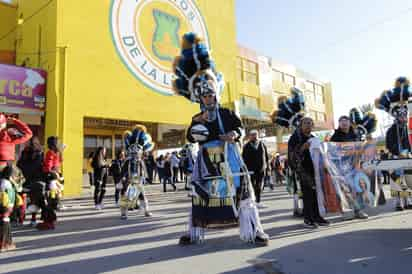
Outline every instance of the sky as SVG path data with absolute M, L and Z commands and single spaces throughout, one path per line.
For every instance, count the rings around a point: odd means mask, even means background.
M 341 115 L 348 113 L 351 108 L 368 103 L 373 103 L 375 98 L 379 96 L 383 90 L 392 88 L 395 78 L 402 75 L 412 77 L 412 0 L 286 0 L 236 0 L 237 36 L 239 44 L 254 49 L 260 54 L 266 55 L 280 61 L 294 65 L 322 79 L 332 82 L 335 120 Z M 384 116 L 381 111 L 376 110 L 380 120 Z

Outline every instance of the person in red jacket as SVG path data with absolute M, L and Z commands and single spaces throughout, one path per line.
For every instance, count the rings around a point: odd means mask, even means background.
M 62 161 L 63 161 L 61 149 L 59 149 L 58 142 L 58 137 L 54 136 L 50 136 L 47 140 L 48 150 L 44 158 L 43 165 L 43 171 L 46 184 L 45 188 L 47 189 L 49 185 L 56 177 L 60 178 L 59 174 L 61 170 L 60 170 Z M 36 211 L 32 213 L 32 218 L 31 222 L 34 227 L 35 224 L 38 230 L 45 230 L 54 229 L 55 225 L 57 219 L 55 211 L 57 207 L 56 203 L 52 203 L 51 198 L 44 194 L 44 190 L 38 191 L 39 187 L 31 196 L 40 197 L 39 199 L 33 199 L 40 201 L 37 206 L 41 208 L 42 214 L 41 218 L 43 222 L 36 225 Z
M 0 172 L 6 167 L 8 163 L 15 161 L 15 145 L 22 144 L 28 141 L 32 136 L 32 132 L 26 124 L 15 118 L 7 117 L 4 114 L 0 113 Z M 15 134 L 11 128 L 8 129 L 7 126 L 9 124 L 14 124 L 14 125 L 18 131 L 18 134 Z
M 45 156 L 43 166 L 43 172 L 47 174 L 52 172 L 56 172 L 60 173 L 60 169 L 62 161 L 63 161 L 62 154 L 58 147 L 58 137 L 54 136 L 50 136 L 47 140 L 48 150 Z

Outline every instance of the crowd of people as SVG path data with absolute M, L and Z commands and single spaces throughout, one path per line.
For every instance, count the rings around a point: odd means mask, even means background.
M 61 205 L 60 199 L 62 195 L 63 187 L 60 171 L 60 167 L 63 160 L 63 147 L 59 145 L 57 137 L 49 137 L 47 141 L 48 150 L 45 154 L 38 138 L 32 135 L 30 129 L 17 119 L 9 119 L 8 123 L 14 123 L 21 134 L 14 136 L 9 136 L 9 131 L 3 131 L 2 140 L 9 143 L 9 149 L 2 146 L 0 166 L 2 170 L 2 190 L 5 194 L 7 189 L 14 189 L 16 193 L 8 196 L 8 202 L 15 210 L 8 209 L 2 212 L 3 231 L 2 238 L 2 250 L 15 248 L 11 240 L 10 226 L 5 223 L 10 222 L 14 225 L 22 225 L 27 213 L 31 214 L 30 224 L 40 229 L 53 229 L 57 219 L 55 212 Z M 242 148 L 242 157 L 250 174 L 251 181 L 256 199 L 257 207 L 261 209 L 261 194 L 264 188 L 268 186 L 273 189 L 275 185 L 282 185 L 293 170 L 297 172 L 303 195 L 303 211 L 304 223 L 306 227 L 314 227 L 318 225 L 328 225 L 328 221 L 321 217 L 319 213 L 313 179 L 314 174 L 312 161 L 308 151 L 309 145 L 307 141 L 312 137 L 311 132 L 313 122 L 310 118 L 306 118 L 301 121 L 301 125 L 290 138 L 289 145 L 289 158 L 284 158 L 277 153 L 271 156 L 264 142 L 259 139 L 257 130 L 249 131 L 247 141 Z M 121 196 L 126 188 L 127 169 L 124 167 L 127 160 L 126 150 L 120 150 L 110 164 L 107 159 L 106 148 L 100 147 L 94 152 L 89 155 L 87 173 L 88 171 L 90 185 L 94 186 L 94 203 L 97 210 L 102 210 L 109 175 L 112 176 L 115 187 L 115 204 L 119 205 Z M 190 175 L 193 171 L 194 159 L 193 151 L 183 149 L 155 157 L 153 151 L 144 153 L 143 158 L 147 172 L 144 183 L 152 184 L 157 180 L 162 186 L 165 193 L 169 184 L 176 191 L 176 183 L 189 181 L 184 187 L 191 190 Z M 345 142 L 358 141 L 350 125 L 348 117 L 344 116 L 339 119 L 339 127 L 331 138 L 332 142 Z M 10 165 L 14 160 L 14 145 L 27 142 L 16 164 L 19 169 Z M 355 208 L 355 218 L 366 219 L 368 214 Z M 17 185 L 21 182 L 21 188 L 16 187 L 12 188 L 5 182 L 12 181 Z M 42 223 L 38 224 L 37 219 L 40 211 Z M 387 156 L 382 150 L 381 158 L 385 160 Z
M 32 134 L 29 128 L 17 119 L 9 119 L 7 123 L 15 125 L 21 134 L 14 136 L 10 136 L 10 131 L 2 131 L 2 145 L 0 166 L 2 170 L 2 193 L 8 193 L 7 203 L 4 194 L 2 205 L 9 204 L 10 209 L 2 210 L 2 250 L 9 250 L 14 248 L 11 238 L 11 227 L 22 225 L 27 214 L 31 214 L 30 225 L 42 229 L 54 229 L 57 219 L 55 211 L 60 210 L 63 185 L 60 167 L 63 160 L 63 151 L 64 147 L 60 145 L 57 137 L 52 136 L 47 139 L 48 152 L 44 153 L 43 148 L 38 138 Z M 241 155 L 249 173 L 256 201 L 257 207 L 262 209 L 261 194 L 266 185 L 272 189 L 276 186 L 283 185 L 294 172 L 297 176 L 303 199 L 303 213 L 298 216 L 303 216 L 305 227 L 313 228 L 319 225 L 326 225 L 330 223 L 320 215 L 314 183 L 314 169 L 310 153 L 308 140 L 313 137 L 312 133 L 313 121 L 309 118 L 304 118 L 295 132 L 291 137 L 288 144 L 289 152 L 286 158 L 278 153 L 270 155 L 264 142 L 260 138 L 257 130 L 249 130 Z M 165 193 L 169 184 L 176 192 L 178 182 L 183 182 L 186 190 L 192 190 L 191 177 L 195 163 L 193 150 L 185 148 L 154 157 L 153 151 L 143 153 L 144 166 L 146 170 L 144 184 L 160 183 Z M 115 188 L 115 203 L 119 207 L 121 197 L 127 189 L 127 154 L 125 150 L 120 150 L 112 161 L 107 160 L 106 148 L 100 147 L 94 152 L 89 155 L 87 171 L 89 178 L 90 185 L 94 187 L 93 199 L 97 210 L 102 210 L 109 176 L 112 176 Z M 354 133 L 347 116 L 342 116 L 339 120 L 339 125 L 330 141 L 335 142 L 354 142 L 359 141 L 358 136 Z M 18 160 L 14 160 L 14 145 L 26 143 Z M 354 212 L 355 218 L 364 219 L 368 218 L 366 213 L 355 207 Z M 389 156 L 382 150 L 379 157 L 384 161 Z M 18 187 L 12 187 L 8 182 L 13 182 Z M 41 223 L 37 223 L 39 212 Z M 12 162 L 16 162 L 16 167 L 11 166 Z M 8 143 L 8 148 L 4 147 L 4 142 Z M 386 174 L 382 173 L 384 179 Z
M 115 189 L 115 202 L 118 207 L 121 193 L 125 188 L 125 179 L 127 175 L 127 170 L 125 169 L 126 157 L 126 151 L 123 149 L 117 152 L 115 159 L 110 161 L 106 154 L 106 148 L 102 147 L 98 147 L 96 151 L 89 154 L 87 161 L 87 172 L 89 179 L 90 186 L 94 188 L 94 196 L 95 208 L 99 210 L 103 208 L 103 201 L 106 191 L 106 187 L 108 183 L 109 175 L 113 178 Z M 185 151 L 182 147 L 182 149 L 160 155 L 155 157 L 153 151 L 144 153 L 143 158 L 147 175 L 144 180 L 144 184 L 149 184 L 160 183 L 163 187 L 163 192 L 167 192 L 169 184 L 173 191 L 177 191 L 176 183 L 184 183 L 184 189 L 189 190 L 188 172 L 187 170 L 189 165 L 193 165 L 192 157 L 188 157 L 184 155 Z
M 34 137 L 29 127 L 24 123 L 18 119 L 0 114 L 0 210 L 1 223 L 0 238 L 0 250 L 3 251 L 11 250 L 15 248 L 12 238 L 11 230 L 13 226 L 22 226 L 27 214 L 31 214 L 31 218 L 30 225 L 40 230 L 54 229 L 57 219 L 55 211 L 62 207 L 61 200 L 64 187 L 64 181 L 61 175 L 61 166 L 63 159 L 63 151 L 65 146 L 61 144 L 56 136 L 51 136 L 47 138 L 47 150 L 45 154 L 37 136 Z M 27 143 L 16 162 L 15 155 L 15 146 Z M 38 223 L 38 213 L 40 213 L 40 223 Z
M 189 143 L 198 143 L 198 150 L 195 155 L 192 145 L 186 144 L 181 150 L 154 157 L 154 144 L 144 125 L 138 125 L 124 134 L 124 150 L 119 151 L 114 159 L 109 161 L 106 147 L 100 147 L 88 156 L 87 169 L 90 185 L 94 187 L 93 198 L 96 210 L 102 210 L 109 176 L 113 177 L 115 188 L 115 202 L 120 208 L 122 219 L 127 220 L 128 211 L 144 207 L 144 217 L 151 217 L 148 198 L 144 190 L 144 184 L 153 184 L 157 178 L 165 193 L 169 185 L 177 192 L 177 182 L 184 182 L 185 189 L 190 190 L 191 207 L 188 211 L 188 229 L 178 242 L 182 245 L 194 244 L 204 240 L 205 230 L 211 227 L 223 227 L 235 224 L 239 226 L 240 238 L 244 241 L 260 245 L 269 245 L 269 236 L 264 231 L 260 218 L 260 210 L 263 206 L 261 196 L 263 190 L 266 185 L 273 189 L 277 185 L 287 184 L 294 196 L 293 216 L 303 217 L 303 226 L 314 229 L 320 226 L 329 226 L 329 221 L 324 218 L 327 214 L 323 201 L 331 197 L 331 212 L 343 212 L 343 199 L 355 218 L 367 219 L 364 201 L 371 205 L 370 187 L 366 173 L 358 179 L 359 185 L 351 184 L 352 178 L 347 179 L 343 173 L 333 179 L 344 181 L 331 184 L 333 171 L 328 170 L 328 159 L 319 161 L 321 142 L 313 135 L 314 121 L 303 114 L 304 104 L 302 92 L 292 88 L 292 98 L 280 100 L 279 110 L 274 115 L 276 124 L 294 129 L 288 143 L 287 159 L 278 154 L 270 155 L 257 130 L 248 130 L 246 141 L 241 149 L 243 127 L 240 117 L 232 110 L 222 107 L 219 103 L 219 94 L 223 88 L 222 76 L 215 70 L 207 48 L 195 33 L 186 33 L 182 41 L 182 55 L 175 60 L 174 68 L 176 76 L 173 86 L 176 92 L 199 105 L 201 111 L 192 118 L 186 136 Z M 23 224 L 26 215 L 31 214 L 31 225 L 41 230 L 54 229 L 57 219 L 56 211 L 63 207 L 61 201 L 64 185 L 61 169 L 64 147 L 56 136 L 47 137 L 47 150 L 45 154 L 38 138 L 33 137 L 29 127 L 17 119 L 0 114 L 0 251 L 11 250 L 15 248 L 12 238 L 12 221 L 17 225 Z M 367 144 L 371 137 L 375 121 L 373 116 L 368 114 L 364 119 L 356 119 L 346 116 L 339 117 L 339 126 L 328 142 L 322 144 L 356 143 Z M 394 110 L 401 117 L 388 132 L 386 145 L 390 153 L 396 158 L 412 151 L 405 131 L 405 107 Z M 387 180 L 400 181 L 400 187 L 395 191 L 396 207 L 400 210 L 412 208 L 411 195 L 402 183 L 406 174 L 394 171 Z M 347 161 L 347 170 L 360 169 L 360 154 L 368 154 L 365 149 L 356 155 L 355 163 Z M 15 161 L 15 145 L 27 143 L 19 159 Z M 298 206 L 299 195 L 303 202 L 303 209 Z M 327 195 L 327 190 L 331 196 L 324 199 L 318 195 Z M 381 160 L 387 159 L 388 155 L 382 152 Z M 342 153 L 341 162 L 349 155 Z M 39 212 L 41 223 L 36 223 Z M 359 122 L 356 132 L 353 126 Z M 372 161 L 376 154 L 371 153 Z

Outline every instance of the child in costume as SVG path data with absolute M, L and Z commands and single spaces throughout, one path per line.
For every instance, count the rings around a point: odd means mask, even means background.
M 148 134 L 145 126 L 141 125 L 136 125 L 132 132 L 128 131 L 125 133 L 124 140 L 126 151 L 126 160 L 123 166 L 122 174 L 124 174 L 124 186 L 121 191 L 121 199 L 120 203 L 121 217 L 123 219 L 127 219 L 129 209 L 139 208 L 139 201 L 144 209 L 146 217 L 150 217 L 153 215 L 149 210 L 149 204 L 144 189 L 144 182 L 147 177 L 147 173 L 143 157 L 144 152 L 151 151 L 154 147 L 150 134 Z
M 16 188 L 15 184 L 17 184 L 19 179 L 16 171 L 11 165 L 7 165 L 0 174 L 0 225 L 0 252 L 2 252 L 15 249 L 16 248 L 12 240 L 11 226 L 10 221 L 10 216 L 12 215 L 16 200 Z
M 31 225 L 40 230 L 47 230 L 54 229 L 56 224 L 57 218 L 56 212 L 58 209 L 61 200 L 63 196 L 64 184 L 64 178 L 56 171 L 50 171 L 45 177 L 45 182 L 39 181 L 32 183 L 30 195 L 30 205 L 28 208 L 28 210 L 32 215 Z M 36 221 L 36 215 L 41 211 L 41 218 L 42 222 L 37 224 Z
M 412 93 L 410 87 L 410 81 L 405 77 L 398 77 L 395 82 L 395 87 L 391 90 L 384 91 L 383 93 L 375 102 L 376 107 L 390 114 L 394 119 L 394 124 L 386 131 L 386 147 L 394 159 L 404 158 L 408 158 L 411 151 L 411 146 L 409 142 L 408 135 L 407 121 L 408 117 L 408 110 L 407 103 Z M 404 209 L 408 209 L 412 208 L 412 204 L 410 200 L 412 192 L 412 170 L 397 170 L 391 174 L 392 181 L 391 184 L 391 194 L 395 199 L 396 205 L 395 203 L 396 210 L 400 211 Z
M 177 77 L 173 85 L 177 94 L 184 96 L 193 102 L 200 103 L 201 112 L 193 117 L 191 124 L 187 131 L 187 139 L 192 143 L 199 143 L 199 150 L 191 179 L 193 187 L 192 196 L 192 206 L 189 218 L 189 228 L 186 234 L 180 238 L 179 244 L 184 245 L 196 243 L 203 241 L 205 229 L 214 226 L 220 226 L 239 222 L 240 228 L 240 238 L 244 241 L 267 245 L 270 239 L 264 232 L 260 219 L 249 174 L 240 154 L 238 143 L 242 134 L 242 126 L 240 118 L 232 111 L 219 106 L 219 95 L 223 88 L 223 76 L 216 72 L 207 47 L 195 33 L 188 33 L 183 36 L 181 56 L 175 59 L 173 68 Z
M 112 161 L 110 168 L 110 172 L 113 178 L 115 187 L 115 202 L 116 206 L 119 206 L 120 195 L 121 191 L 124 187 L 124 182 L 123 165 L 125 161 L 126 157 L 126 154 L 124 150 L 122 150 L 117 153 L 116 158 L 116 159 Z
M 48 199 L 48 203 L 51 207 L 53 210 L 57 210 L 60 203 L 60 201 L 63 197 L 64 183 L 64 178 L 60 176 L 61 175 L 57 172 L 51 172 L 48 176 L 48 183 L 49 181 L 48 188 L 48 194 L 47 192 Z
M 25 182 L 25 178 L 23 174 L 19 168 L 15 166 L 13 166 L 13 185 L 16 192 L 16 195 L 14 209 L 10 219 L 13 226 L 22 226 L 24 222 L 26 211 L 26 193 L 23 192 L 23 185 Z

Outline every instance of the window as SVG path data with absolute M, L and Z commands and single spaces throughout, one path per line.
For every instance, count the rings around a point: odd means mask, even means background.
M 306 91 L 305 94 L 305 98 L 308 103 L 309 104 L 313 105 L 315 101 L 314 92 L 310 91 Z
M 325 100 L 324 102 L 324 87 L 320 85 L 315 84 L 315 99 L 317 104 L 324 104 Z
M 315 90 L 314 83 L 309 81 L 306 81 L 306 82 L 305 86 L 308 91 L 310 91 L 314 92 Z
M 276 105 L 276 109 L 278 105 L 279 92 L 276 92 L 276 91 L 272 93 L 272 100 L 275 107 Z
M 94 153 L 97 149 L 97 148 L 102 146 L 106 148 L 106 152 L 107 158 L 111 159 L 112 157 L 112 137 L 110 136 L 103 136 L 89 135 L 85 135 L 84 138 L 84 158 L 87 158 L 90 153 L 92 152 Z
M 244 62 L 246 63 L 246 67 L 245 70 L 249 72 L 254 73 L 256 74 L 257 72 L 257 64 L 253 62 L 249 61 Z
M 238 79 L 244 80 L 243 79 L 243 75 L 242 71 L 243 73 L 242 66 L 242 59 L 239 57 L 237 57 L 236 60 L 236 65 L 237 75 Z
M 253 84 L 257 84 L 257 75 L 253 73 L 248 72 L 244 72 L 245 78 L 244 76 L 245 80 L 244 78 L 245 81 Z
M 114 157 L 116 157 L 119 152 L 123 149 L 124 149 L 123 139 L 121 135 L 115 135 L 115 153 Z
M 242 58 L 238 57 L 236 57 L 236 68 L 238 69 L 242 69 Z
M 284 74 L 284 79 L 285 83 L 289 84 L 287 85 L 295 86 L 296 82 L 295 77 L 287 74 Z
M 256 63 L 240 57 L 237 57 L 236 65 L 237 67 L 237 75 L 238 79 L 240 79 L 245 82 L 247 82 L 258 85 L 258 64 Z
M 97 140 L 96 136 L 93 136 L 87 135 L 85 136 L 84 137 L 84 158 L 88 158 L 88 156 L 90 153 L 94 153 L 97 148 Z
M 273 75 L 273 81 L 276 81 L 283 82 L 283 73 L 279 71 L 275 70 L 272 71 Z

